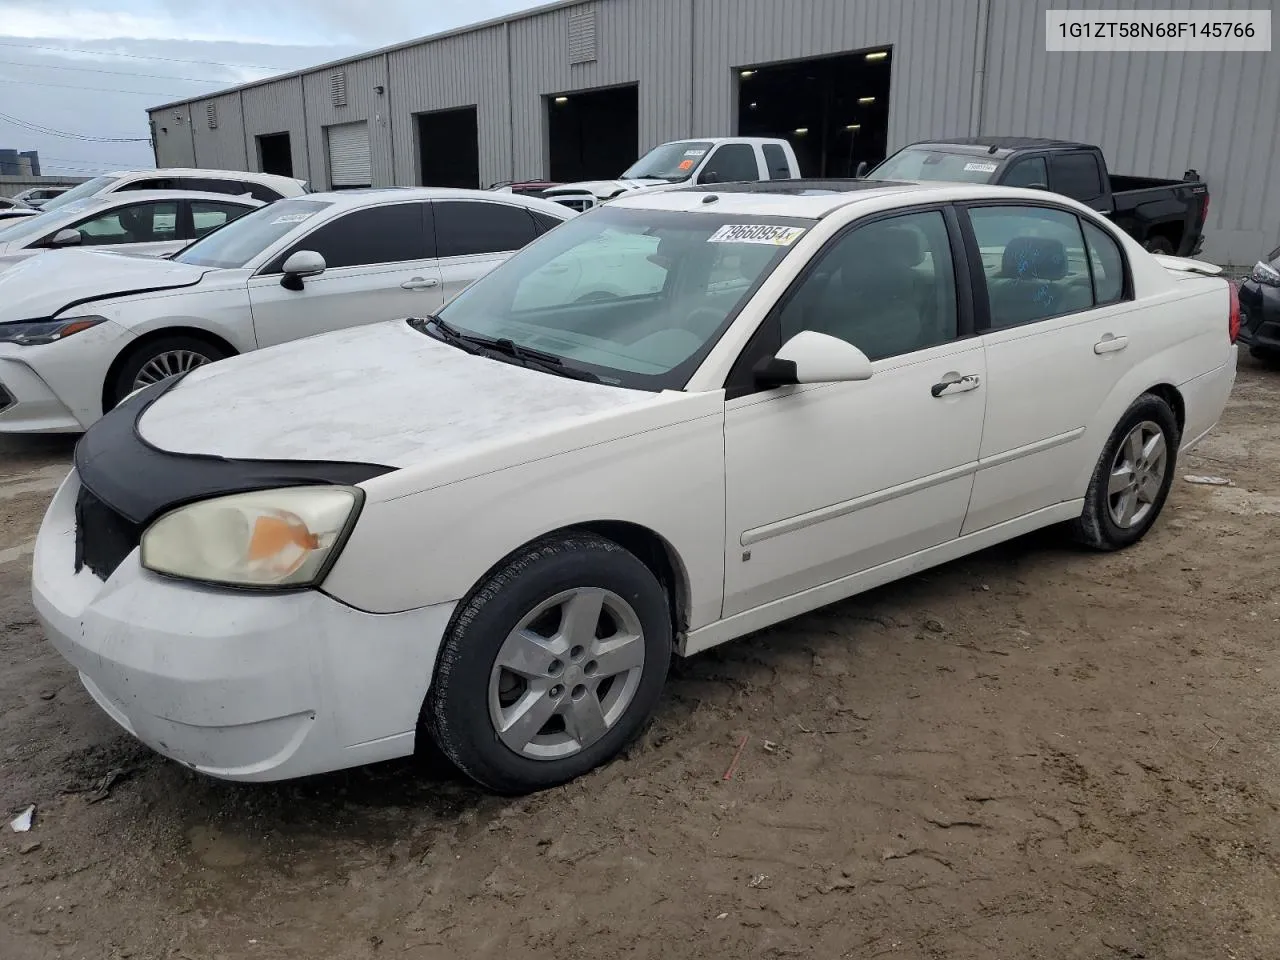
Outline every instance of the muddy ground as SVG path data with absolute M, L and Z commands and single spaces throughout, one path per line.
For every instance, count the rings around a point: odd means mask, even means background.
M 1280 958 L 1280 563 L 1280 374 L 1246 360 L 1223 426 L 1180 471 L 1167 512 L 1147 541 L 1122 555 L 1085 555 L 1046 532 L 988 551 L 680 664 L 657 721 L 627 757 L 571 786 L 517 801 L 484 796 L 435 760 L 390 764 L 284 786 L 237 786 L 201 778 L 133 743 L 98 710 L 38 631 L 28 597 L 29 543 L 71 449 L 66 441 L 0 441 L 0 815 L 38 804 L 35 829 L 22 835 L 0 827 L 0 956 L 7 960 L 66 958 L 439 958 L 576 957 L 1235 958 Z M 1180 478 L 1189 473 L 1230 476 L 1235 487 L 1193 486 Z M 723 779 L 742 737 L 748 738 L 734 777 Z

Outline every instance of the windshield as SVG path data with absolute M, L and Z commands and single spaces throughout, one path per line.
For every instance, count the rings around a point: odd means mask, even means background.
M 947 181 L 981 183 L 991 182 L 1000 164 L 996 159 L 988 155 L 969 153 L 953 153 L 931 148 L 908 147 L 883 162 L 868 175 L 873 180 L 910 180 Z
M 239 269 L 319 212 L 330 206 L 330 202 L 306 199 L 290 199 L 277 201 L 232 221 L 185 248 L 171 259 L 177 262 L 199 266 L 226 269 Z
M 591 372 L 606 383 L 647 390 L 680 389 L 747 300 L 814 221 L 793 218 L 730 216 L 603 207 L 559 225 L 464 291 L 441 312 L 441 319 L 462 333 L 510 341 L 518 346 L 554 355 L 569 368 Z
M 100 176 L 89 180 L 47 202 L 40 208 L 45 212 L 57 210 L 77 200 L 92 197 L 120 179 L 112 176 Z
M 714 144 L 704 141 L 679 141 L 660 145 L 653 149 L 623 173 L 621 179 L 660 179 L 675 182 L 687 180 Z

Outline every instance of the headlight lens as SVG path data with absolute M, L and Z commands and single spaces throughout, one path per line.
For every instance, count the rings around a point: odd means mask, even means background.
M 1279 270 L 1267 263 L 1260 261 L 1255 265 L 1249 279 L 1262 284 L 1280 287 L 1280 270 Z
M 148 570 L 180 578 L 235 586 L 293 588 L 316 584 L 338 553 L 358 512 L 363 494 L 357 487 L 311 486 L 261 491 L 216 498 L 181 507 L 161 517 L 145 531 L 141 541 L 141 562 Z
M 14 343 L 20 345 L 35 345 L 52 343 L 106 322 L 106 318 L 97 315 L 53 320 L 29 321 L 0 323 L 0 343 Z

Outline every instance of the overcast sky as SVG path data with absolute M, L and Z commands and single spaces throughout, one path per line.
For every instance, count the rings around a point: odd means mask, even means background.
M 146 108 L 252 80 L 540 5 L 541 0 L 171 0 L 0 0 L 0 148 L 39 149 L 44 173 L 89 176 L 112 169 L 153 166 L 149 142 L 103 142 L 104 140 L 148 137 Z M 31 130 L 32 125 L 75 137 Z

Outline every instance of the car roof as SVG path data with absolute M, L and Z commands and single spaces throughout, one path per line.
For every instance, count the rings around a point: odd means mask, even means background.
M 981 154 L 996 155 L 1002 158 L 1020 150 L 1078 148 L 1090 146 L 1081 142 L 1046 138 L 1011 136 L 982 136 L 973 137 L 918 141 L 907 146 L 914 147 L 961 148 L 959 152 Z
M 102 175 L 108 177 L 121 178 L 176 176 L 201 177 L 222 177 L 269 185 L 283 182 L 301 186 L 307 182 L 298 178 L 256 172 L 205 168 L 185 168 L 167 167 L 147 170 L 123 170 L 115 171 Z
M 235 203 L 247 206 L 256 207 L 265 205 L 262 201 L 243 195 L 234 195 L 223 193 L 181 190 L 154 190 L 141 191 L 129 190 L 84 198 L 79 204 L 71 204 L 50 212 L 57 213 L 71 209 L 78 213 L 90 207 L 101 208 L 110 208 L 145 201 L 183 199 L 204 200 Z
M 562 219 L 576 212 L 560 204 L 542 198 L 491 190 L 433 187 L 370 187 L 311 193 L 277 202 L 288 202 L 316 200 L 331 204 L 337 209 L 352 209 L 382 202 L 462 199 L 487 201 L 521 206 L 549 213 Z
M 960 201 L 970 199 L 1033 198 L 1040 203 L 1067 199 L 1055 195 L 1047 197 L 1043 191 L 979 184 L 926 181 L 828 180 L 808 179 L 707 185 L 645 191 L 624 195 L 608 202 L 606 207 L 761 216 L 779 216 L 818 220 L 837 210 L 872 199 L 899 196 L 904 203 Z M 714 203 L 708 202 L 709 195 L 717 198 Z

